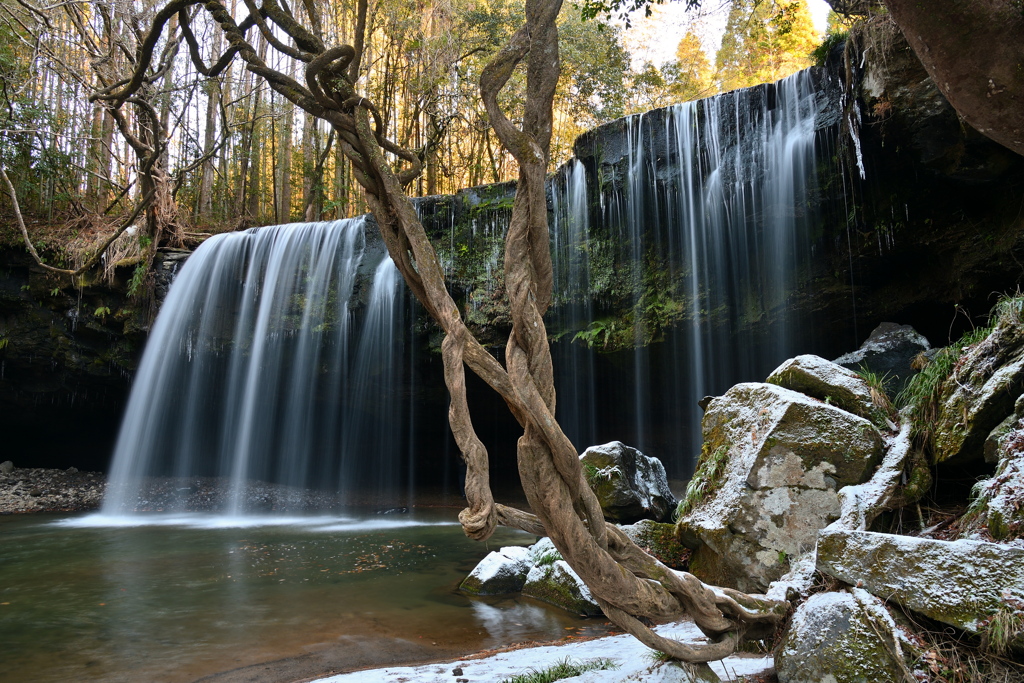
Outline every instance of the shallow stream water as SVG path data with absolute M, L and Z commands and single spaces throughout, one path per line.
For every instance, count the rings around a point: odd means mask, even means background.
M 535 537 L 502 529 L 485 545 L 466 539 L 455 519 L 456 510 L 446 508 L 395 515 L 354 514 L 350 517 L 232 518 L 191 515 L 116 518 L 46 515 L 0 516 L 0 680 L 41 682 L 78 680 L 143 681 L 246 680 L 297 678 L 351 668 L 445 657 L 518 642 L 604 632 L 601 621 L 584 620 L 526 598 L 471 598 L 457 592 L 457 584 L 490 548 L 531 543 Z

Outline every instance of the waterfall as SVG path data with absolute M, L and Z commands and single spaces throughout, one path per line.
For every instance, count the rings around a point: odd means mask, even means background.
M 556 328 L 569 339 L 574 329 L 592 345 L 557 344 L 559 413 L 571 438 L 581 447 L 619 437 L 663 459 L 674 476 L 687 476 L 700 449 L 700 399 L 707 394 L 719 394 L 738 381 L 761 381 L 777 364 L 797 351 L 798 322 L 789 305 L 800 272 L 808 267 L 816 222 L 815 123 L 825 101 L 813 71 L 802 72 L 774 84 L 736 91 L 635 116 L 610 125 L 592 149 L 577 143 L 584 156 L 561 169 L 554 190 L 552 230 L 556 273 L 580 273 L 572 284 L 557 280 L 564 310 L 551 316 Z M 600 393 L 598 417 L 581 421 L 564 403 L 590 399 Z M 632 344 L 603 361 L 595 352 L 615 339 L 613 324 L 632 325 L 618 338 Z M 588 369 L 596 363 L 610 378 L 596 380 Z M 602 256 L 600 269 L 593 262 L 602 249 L 616 251 L 612 259 Z M 587 307 L 583 325 L 566 319 Z
M 402 486 L 408 405 L 393 388 L 406 374 L 404 303 L 399 273 L 385 253 L 366 248 L 364 219 L 350 219 L 326 223 L 309 223 L 263 228 L 211 237 L 190 257 L 175 280 L 154 325 L 135 380 L 114 455 L 104 513 L 116 514 L 134 509 L 146 476 L 229 478 L 231 494 L 224 511 L 237 514 L 250 510 L 245 483 L 255 480 L 295 487 L 325 486 L 394 501 Z M 260 500 L 260 508 L 275 507 L 283 501 Z
M 552 337 L 560 424 L 578 448 L 618 438 L 662 459 L 671 477 L 686 478 L 700 451 L 701 397 L 722 393 L 735 382 L 762 380 L 781 360 L 809 347 L 812 334 L 794 313 L 792 294 L 804 285 L 819 231 L 816 142 L 827 122 L 818 121 L 827 100 L 812 70 L 781 81 L 622 119 L 581 137 L 576 158 L 559 169 L 550 186 L 554 295 L 547 322 Z M 232 482 L 225 512 L 241 513 L 253 508 L 248 481 L 340 491 L 340 503 L 377 501 L 396 506 L 412 500 L 415 482 L 427 481 L 451 491 L 459 468 L 445 427 L 443 386 L 436 351 L 439 338 L 410 304 L 399 275 L 366 219 L 272 227 L 211 237 L 188 259 L 165 300 L 137 374 L 113 461 L 105 513 L 133 509 L 146 476 L 215 477 Z M 466 318 L 500 359 L 506 317 L 502 259 L 512 186 L 496 185 L 419 201 L 422 219 L 435 240 L 454 296 Z M 474 394 L 480 432 L 491 451 L 496 482 L 514 477 L 514 422 L 500 423 L 500 400 Z M 257 502 L 259 507 L 280 507 L 280 486 Z
M 573 159 L 556 178 L 552 193 L 551 222 L 554 304 L 547 322 L 549 333 L 556 337 L 586 327 L 593 319 L 593 302 L 590 296 L 587 194 L 586 170 L 581 162 Z M 574 378 L 559 385 L 557 397 L 557 418 L 565 434 L 577 445 L 595 434 L 597 420 L 594 353 L 582 352 L 570 339 L 553 345 L 553 360 L 558 376 Z

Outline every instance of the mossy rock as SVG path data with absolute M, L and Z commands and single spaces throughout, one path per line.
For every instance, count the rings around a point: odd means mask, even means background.
M 472 595 L 496 595 L 517 593 L 522 590 L 531 566 L 531 553 L 526 547 L 503 547 L 500 551 L 492 551 L 477 565 L 466 579 L 460 584 L 459 589 Z
M 691 551 L 678 540 L 676 524 L 662 523 L 646 520 L 642 520 L 634 524 L 621 527 L 624 533 L 635 543 L 664 564 L 672 569 L 683 570 L 687 567 Z
M 669 487 L 664 466 L 660 461 L 620 442 L 615 441 L 598 446 L 591 446 L 580 457 L 589 484 L 596 495 L 606 519 L 615 522 L 628 523 L 644 519 L 663 520 L 669 517 L 677 502 Z
M 1024 414 L 1024 397 L 1018 400 L 1015 414 L 992 432 L 986 442 L 986 460 L 993 459 L 996 463 L 996 469 L 992 476 L 975 484 L 973 491 L 974 498 L 967 512 L 958 523 L 962 534 L 978 534 L 986 532 L 996 541 L 1009 541 L 1024 537 Z
M 968 540 L 948 541 L 857 531 L 829 531 L 820 533 L 817 546 L 817 569 L 844 582 L 860 586 L 871 593 L 932 619 L 975 634 L 984 635 L 989 625 L 997 618 L 1017 625 L 1015 633 L 1003 638 L 1008 642 L 1024 647 L 1024 571 L 1024 548 L 1002 544 Z
M 546 602 L 578 615 L 587 616 L 599 616 L 604 615 L 586 585 L 572 569 L 566 561 L 560 559 L 553 562 L 534 566 L 529 573 L 522 594 Z
M 808 354 L 795 357 L 786 361 L 770 374 L 766 381 L 813 397 L 869 420 L 882 430 L 888 427 L 886 414 L 874 401 L 870 385 L 855 372 L 818 356 Z
M 870 422 L 841 409 L 777 385 L 748 383 L 737 385 L 709 403 L 703 420 L 704 452 L 712 454 L 690 482 L 684 505 L 689 504 L 678 524 L 679 540 L 695 550 L 690 562 L 690 571 L 706 582 L 759 593 L 788 571 L 790 559 L 814 547 L 818 531 L 839 517 L 840 507 L 837 491 L 840 487 L 866 482 L 882 458 L 883 444 L 880 433 Z M 715 462 L 713 481 L 705 481 L 711 462 Z
M 882 601 L 862 590 L 853 589 L 849 592 L 816 593 L 799 606 L 794 614 L 775 659 L 776 671 L 780 683 L 901 683 L 905 681 L 903 670 L 917 658 L 904 633 Z
M 1024 326 L 1020 325 L 1015 316 L 1006 316 L 986 338 L 965 350 L 949 378 L 944 381 L 934 431 L 934 463 L 979 461 L 983 458 L 986 439 L 1007 417 L 1014 413 L 1014 403 L 1024 392 Z

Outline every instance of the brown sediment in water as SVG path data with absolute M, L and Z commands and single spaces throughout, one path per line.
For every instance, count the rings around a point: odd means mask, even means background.
M 436 643 L 426 646 L 402 638 L 380 637 L 342 636 L 339 643 L 318 645 L 316 650 L 302 655 L 237 668 L 196 679 L 194 683 L 306 683 L 330 676 L 362 670 L 401 666 L 417 666 L 427 664 L 443 664 L 459 661 L 483 659 L 497 654 L 530 648 L 582 642 L 619 634 L 608 622 L 602 622 L 586 629 L 599 631 L 591 635 L 567 636 L 556 640 L 519 642 L 496 648 L 484 649 L 440 645 Z

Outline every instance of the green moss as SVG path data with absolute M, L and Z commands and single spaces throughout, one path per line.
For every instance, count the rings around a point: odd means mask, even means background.
M 947 380 L 966 350 L 987 337 L 991 333 L 992 327 L 975 329 L 950 346 L 939 350 L 931 361 L 921 361 L 927 364 L 908 382 L 904 390 L 897 395 L 895 403 L 911 421 L 913 435 L 918 444 L 929 452 L 934 450 L 935 431 L 941 408 L 941 398 Z
M 989 509 L 987 517 L 987 527 L 990 533 L 995 540 L 1005 540 L 1010 534 L 1010 530 L 1003 515 L 999 510 Z
M 545 574 L 542 581 L 530 583 L 524 587 L 523 594 L 559 607 L 573 613 L 585 616 L 596 616 L 602 614 L 599 607 L 583 599 L 577 594 L 574 582 L 567 576 L 563 574 L 563 580 L 555 578 L 556 573 L 561 574 L 553 562 L 545 566 Z
M 903 501 L 904 505 L 914 503 L 920 500 L 930 491 L 933 480 L 931 470 L 923 458 L 917 457 L 914 461 L 906 483 L 903 489 Z
M 654 522 L 649 520 L 644 520 L 635 525 L 636 532 L 633 539 L 640 547 L 670 568 L 680 570 L 686 569 L 691 551 L 680 542 L 677 533 L 677 527 L 673 524 Z

